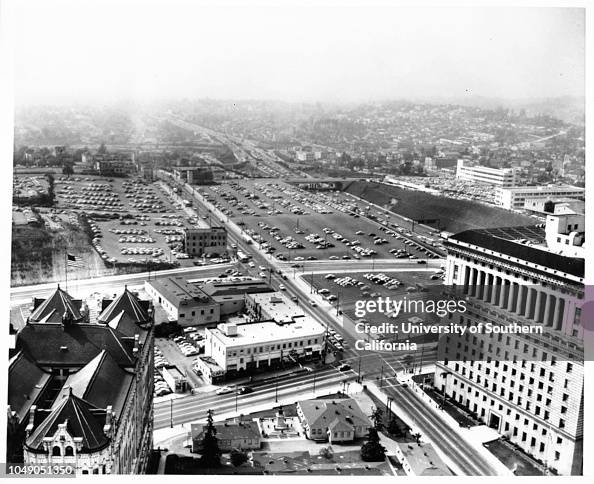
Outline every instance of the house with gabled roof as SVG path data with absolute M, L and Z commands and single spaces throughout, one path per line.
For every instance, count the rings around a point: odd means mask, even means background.
M 318 441 L 327 441 L 331 443 L 351 442 L 357 439 L 365 437 L 368 433 L 368 429 L 373 426 L 370 419 L 365 415 L 354 399 L 344 399 L 332 400 L 321 399 L 319 400 L 309 400 L 298 402 L 297 407 L 297 413 L 299 417 L 307 438 Z

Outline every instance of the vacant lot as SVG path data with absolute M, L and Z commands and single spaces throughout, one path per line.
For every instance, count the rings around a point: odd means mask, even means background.
M 530 225 L 535 223 L 535 219 L 498 208 L 464 200 L 458 200 L 433 195 L 423 192 L 413 191 L 378 183 L 358 181 L 348 185 L 346 192 L 357 196 L 383 207 L 390 206 L 392 211 L 410 219 L 439 219 L 441 229 L 451 232 L 458 232 L 469 229 L 523 225 Z

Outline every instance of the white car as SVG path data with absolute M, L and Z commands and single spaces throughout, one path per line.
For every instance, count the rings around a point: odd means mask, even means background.
M 226 386 L 218 389 L 216 392 L 217 395 L 222 395 L 226 394 L 231 393 L 233 392 L 233 388 L 228 386 Z
M 279 288 L 281 291 L 285 291 L 286 290 L 286 286 L 282 284 L 281 285 L 280 283 Z

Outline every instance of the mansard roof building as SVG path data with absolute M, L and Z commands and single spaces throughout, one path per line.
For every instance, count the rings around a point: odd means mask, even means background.
M 24 326 L 16 334 L 9 365 L 8 450 L 7 461 L 32 464 L 73 465 L 77 474 L 136 474 L 144 471 L 152 444 L 153 354 L 153 309 L 150 301 L 144 301 L 126 288 L 116 299 L 102 301 L 100 315 L 93 322 L 85 302 L 73 298 L 59 286 L 47 299 L 34 299 L 31 315 Z

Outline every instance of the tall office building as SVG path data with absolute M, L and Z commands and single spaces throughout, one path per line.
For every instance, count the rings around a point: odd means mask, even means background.
M 468 310 L 459 317 L 462 325 L 486 328 L 490 324 L 495 330 L 444 336 L 440 341 L 438 362 L 435 374 L 435 386 L 475 414 L 483 421 L 553 471 L 565 475 L 581 473 L 583 453 L 583 330 L 581 322 L 581 307 L 584 295 L 584 216 L 576 214 L 572 217 L 548 215 L 546 230 L 541 226 L 470 230 L 449 237 L 444 244 L 448 249 L 446 283 L 467 301 Z M 519 327 L 528 332 L 512 332 Z

